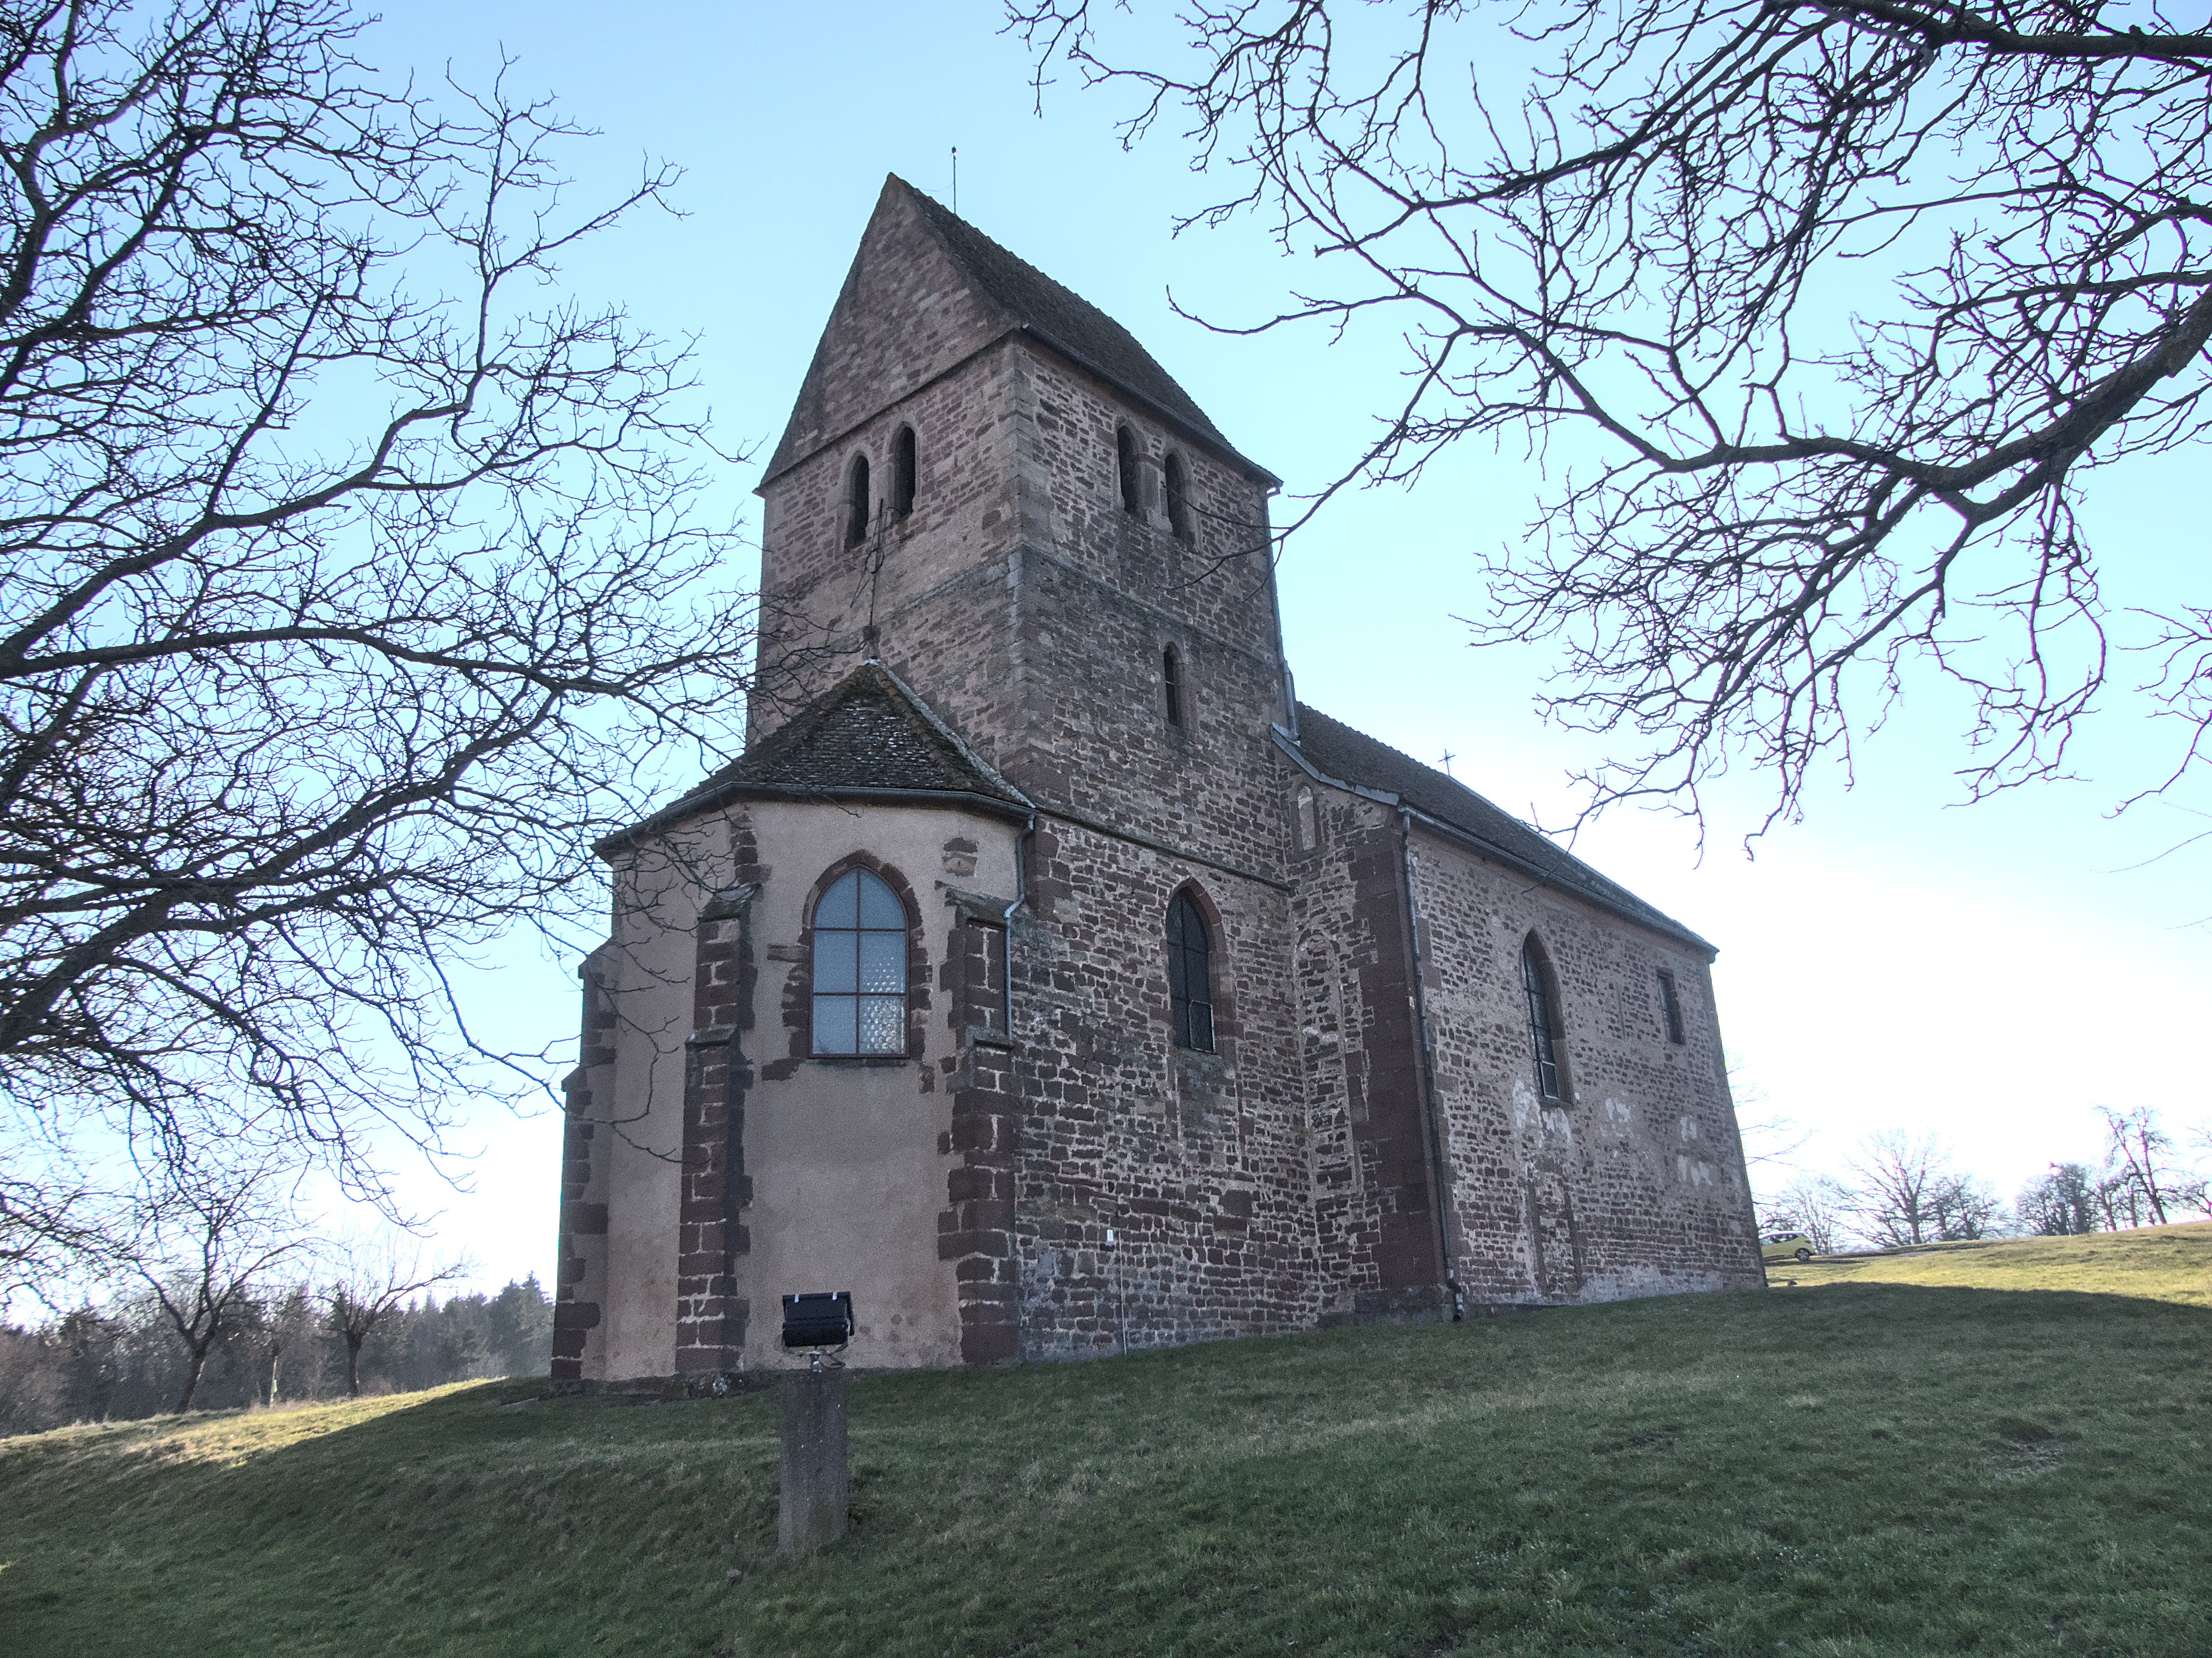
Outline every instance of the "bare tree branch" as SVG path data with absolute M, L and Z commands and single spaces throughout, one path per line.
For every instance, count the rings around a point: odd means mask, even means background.
M 674 171 L 652 164 L 618 200 L 568 210 L 556 155 L 579 133 L 547 106 L 447 85 L 440 107 L 355 60 L 360 20 L 341 0 L 54 0 L 0 19 L 0 1137 L 64 1155 L 97 1141 L 184 1166 L 192 1149 L 251 1125 L 333 1166 L 353 1192 L 381 1192 L 362 1133 L 382 1123 L 434 1149 L 458 1100 L 535 1084 L 530 1064 L 477 1048 L 452 1007 L 447 969 L 517 923 L 564 941 L 603 903 L 592 841 L 644 814 L 659 758 L 733 747 L 753 612 L 727 578 L 732 537 L 693 515 L 716 454 L 692 403 L 689 350 L 560 295 L 558 258 L 578 241 L 667 202 Z
M 1808 778 L 1890 711 L 1909 663 L 1925 661 L 1967 687 L 1978 705 L 1962 775 L 1974 795 L 2058 774 L 2108 673 L 2108 616 L 2075 510 L 2090 473 L 2118 460 L 2202 443 L 2212 411 L 2212 37 L 2103 0 L 2019 0 L 1941 7 L 1904 0 L 1549 0 L 1503 17 L 1455 0 L 1353 8 L 1320 0 L 1202 1 L 1179 14 L 1188 52 L 1165 67 L 1121 49 L 1088 0 L 1012 0 L 1009 17 L 1036 53 L 1040 95 L 1053 63 L 1136 93 L 1128 142 L 1179 113 L 1195 162 L 1234 181 L 1197 222 L 1266 212 L 1286 250 L 1322 255 L 1329 286 L 1241 331 L 1390 320 L 1407 344 L 1406 387 L 1366 450 L 1311 506 L 1356 482 L 1410 481 L 1455 443 L 1520 436 L 1539 456 L 1570 430 L 1594 436 L 1596 462 L 1564 474 L 1522 546 L 1493 558 L 1478 641 L 1559 640 L 1565 661 L 1544 706 L 1563 722 L 1626 737 L 1626 749 L 1584 777 L 1593 810 L 1621 800 L 1661 801 L 1695 815 L 1705 783 L 1747 759 L 1774 780 L 1769 822 L 1796 814 Z M 2197 765 L 2212 716 L 2205 612 L 2185 605 L 2123 642 L 2162 657 L 2150 684 L 2185 732 L 2174 777 Z

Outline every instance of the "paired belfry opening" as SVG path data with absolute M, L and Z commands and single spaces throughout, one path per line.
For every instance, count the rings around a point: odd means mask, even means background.
M 918 496 L 918 448 L 916 435 L 912 425 L 902 425 L 892 439 L 890 461 L 890 488 L 886 506 L 892 519 L 902 521 L 912 515 Z M 870 533 L 874 507 L 869 461 L 865 454 L 854 454 L 847 472 L 844 544 L 848 547 L 860 546 Z

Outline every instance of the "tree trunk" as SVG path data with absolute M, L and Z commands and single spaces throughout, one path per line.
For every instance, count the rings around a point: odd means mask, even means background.
M 358 1373 L 359 1356 L 365 1334 L 357 1335 L 349 1330 L 346 1333 L 348 1365 L 348 1390 L 349 1397 L 358 1397 L 361 1392 Z
M 189 1410 L 201 1378 L 214 1338 L 212 1331 L 207 1338 L 190 1347 L 190 1357 L 187 1374 L 180 1397 L 173 1410 L 173 1414 L 181 1415 Z

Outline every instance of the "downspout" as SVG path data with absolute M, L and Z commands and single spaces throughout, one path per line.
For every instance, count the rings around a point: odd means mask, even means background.
M 1463 1290 L 1456 1277 L 1447 1191 L 1447 1175 L 1424 984 L 1423 961 L 1413 885 L 1413 866 L 1410 837 L 1411 810 L 1401 804 L 1398 809 L 1400 834 L 1401 890 L 1404 899 L 1413 1002 L 1419 1042 L 1422 1087 L 1432 1180 L 1431 1196 L 1439 1253 L 1452 1302 L 1452 1316 L 1455 1321 L 1464 1317 Z
M 1017 898 L 1006 906 L 1001 916 L 1003 1021 L 1006 1037 L 1011 1045 L 1012 1039 L 1012 988 L 1011 948 L 1011 923 L 1014 915 L 1026 904 L 1025 846 L 1034 832 L 1036 818 L 1033 811 L 1016 842 L 1015 850 Z
M 1036 815 L 1032 812 L 1015 844 L 1016 896 L 1001 914 L 1003 1024 L 1007 1051 L 1009 1077 L 1012 1076 L 1012 1063 L 1015 1051 L 1012 1023 L 1012 919 L 1026 903 L 1027 893 L 1024 849 L 1035 829 Z M 1016 1198 L 1016 1233 L 1012 1248 L 1015 1278 L 1016 1358 L 1018 1362 L 1025 1358 L 1023 1277 L 1023 1259 L 1018 1241 L 1018 1179 L 1014 1185 Z

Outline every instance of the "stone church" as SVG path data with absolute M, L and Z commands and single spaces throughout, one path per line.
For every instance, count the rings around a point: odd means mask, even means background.
M 1482 1306 L 1572 1302 L 1760 1284 L 1763 1274 L 1703 940 L 1451 778 L 1296 700 L 1282 648 L 1267 521 L 1276 478 L 1240 452 L 1127 330 L 896 178 L 886 182 L 763 483 L 763 637 L 746 752 L 647 820 L 602 844 L 614 888 L 611 937 L 584 964 L 581 1063 L 568 1083 L 553 1374 L 560 1382 L 711 1376 L 778 1364 L 781 1295 L 849 1289 L 857 1317 L 850 1362 L 883 1368 L 1071 1357 L 1361 1319 L 1445 1319 Z

